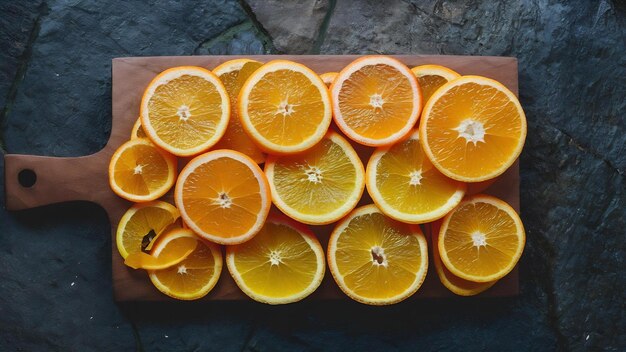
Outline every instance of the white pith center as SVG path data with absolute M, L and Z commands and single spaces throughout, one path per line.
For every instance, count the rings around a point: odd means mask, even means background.
M 186 269 L 185 265 L 179 265 L 177 269 L 177 273 L 182 275 L 187 273 L 187 267 Z
M 278 115 L 283 115 L 283 117 L 289 116 L 295 112 L 295 105 L 287 102 L 289 101 L 285 99 L 279 103 L 276 113 Z
M 475 232 L 471 235 L 473 243 L 474 246 L 478 248 L 482 247 L 486 247 L 487 243 L 485 234 L 482 233 L 477 231 L 478 232 Z
M 308 181 L 314 183 L 321 183 L 323 178 L 322 173 L 322 172 L 318 167 L 314 166 L 308 166 L 308 167 L 304 172 L 306 176 Z
M 371 248 L 372 261 L 373 265 L 386 267 L 388 266 L 388 262 L 383 248 L 379 246 L 375 246 Z
M 221 194 L 220 192 L 217 199 L 216 197 L 216 202 L 220 207 L 225 208 L 230 208 L 232 204 L 232 200 L 225 192 L 221 192 Z
M 281 260 L 280 252 L 273 250 L 271 250 L 269 256 L 269 261 L 271 265 L 272 266 L 276 265 L 277 266 L 282 263 L 282 258 Z
M 421 181 L 423 177 L 422 175 L 422 171 L 420 170 L 415 170 L 409 174 L 410 179 L 409 184 L 413 186 L 416 185 L 421 185 Z
M 143 168 L 144 166 L 140 164 L 137 164 L 133 170 L 133 173 L 136 175 L 142 174 Z
M 478 142 L 485 142 L 484 138 L 485 134 L 485 129 L 483 124 L 475 120 L 470 119 L 466 119 L 461 122 L 458 127 L 453 129 L 458 132 L 458 138 L 465 138 L 466 144 L 471 142 L 476 146 Z
M 381 95 L 377 93 L 370 96 L 370 102 L 369 104 L 374 108 L 382 108 L 384 103 L 384 101 Z
M 186 105 L 182 105 L 178 108 L 177 112 L 177 116 L 178 116 L 180 121 L 186 121 L 192 116 L 190 110 L 190 108 Z

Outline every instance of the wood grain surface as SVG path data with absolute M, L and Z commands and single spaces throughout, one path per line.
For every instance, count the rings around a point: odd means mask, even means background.
M 110 219 L 112 240 L 112 273 L 114 296 L 118 302 L 143 301 L 163 301 L 172 299 L 157 291 L 150 283 L 145 272 L 126 267 L 115 246 L 115 232 L 119 220 L 131 204 L 115 195 L 110 189 L 108 183 L 108 169 L 109 159 L 117 147 L 130 138 L 130 131 L 139 113 L 140 100 L 144 90 L 152 78 L 161 71 L 174 66 L 191 65 L 212 69 L 224 61 L 242 57 L 248 57 L 263 62 L 278 58 L 296 61 L 304 64 L 319 73 L 338 71 L 359 55 L 325 56 L 321 55 L 287 56 L 201 56 L 179 57 L 130 57 L 113 59 L 112 70 L 112 123 L 110 139 L 102 150 L 94 154 L 82 157 L 64 158 L 9 154 L 5 155 L 5 174 L 6 208 L 10 210 L 18 210 L 67 201 L 83 200 L 97 203 L 105 209 Z M 517 95 L 518 89 L 517 59 L 506 57 L 440 56 L 418 55 L 400 55 L 396 57 L 410 67 L 425 64 L 440 64 L 451 68 L 463 75 L 474 74 L 492 78 L 501 82 Z M 513 166 L 485 191 L 506 201 L 519 212 L 519 166 L 517 161 Z M 237 287 L 225 267 L 216 287 L 202 300 L 238 300 L 247 298 Z M 516 296 L 519 291 L 517 268 L 491 288 L 478 296 L 487 297 Z M 450 297 L 454 295 L 440 284 L 431 263 L 431 268 L 423 285 L 411 299 L 427 297 Z M 348 299 L 338 288 L 327 269 L 327 274 L 321 287 L 306 300 L 325 299 Z M 32 170 L 37 176 L 35 184 L 30 187 L 20 185 L 18 174 L 23 170 Z M 332 225 L 311 227 L 325 247 Z M 365 164 L 373 149 L 359 146 L 359 151 Z M 359 205 L 372 203 L 366 193 Z M 163 198 L 172 202 L 171 193 Z M 430 226 L 423 226 L 427 233 Z

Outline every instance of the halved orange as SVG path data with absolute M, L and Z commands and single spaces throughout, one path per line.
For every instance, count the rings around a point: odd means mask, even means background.
M 482 282 L 474 282 L 463 279 L 456 276 L 449 271 L 442 262 L 439 253 L 438 244 L 439 232 L 442 221 L 433 222 L 431 233 L 433 246 L 432 247 L 432 257 L 435 268 L 440 281 L 445 287 L 455 294 L 462 296 L 473 296 L 485 291 L 494 285 L 498 281 Z
M 327 72 L 325 73 L 320 75 L 320 77 L 325 84 L 329 87 L 331 86 L 338 74 L 338 72 Z
M 269 304 L 285 304 L 300 301 L 315 291 L 321 283 L 324 276 L 325 269 L 324 250 L 311 230 L 306 226 L 282 216 L 270 215 L 262 229 L 254 238 L 247 242 L 226 248 L 226 260 L 229 271 L 237 284 L 244 293 L 256 301 Z
M 214 69 L 213 71 L 220 79 L 224 85 L 229 96 L 232 109 L 227 129 L 224 135 L 213 148 L 216 149 L 229 149 L 238 151 L 248 156 L 258 163 L 264 163 L 265 156 L 261 149 L 250 139 L 244 131 L 239 116 L 237 106 L 237 98 L 242 85 L 249 76 L 257 69 L 263 65 L 260 62 L 248 59 L 233 59 L 225 62 Z
M 401 223 L 385 216 L 374 204 L 358 208 L 337 224 L 330 237 L 327 255 L 330 270 L 336 282 L 343 292 L 358 302 L 374 305 L 386 305 L 399 302 L 413 295 L 424 281 L 428 267 L 427 241 L 418 226 Z
M 166 202 L 160 201 L 155 201 L 144 203 L 136 204 L 127 210 L 120 220 L 116 233 L 116 243 L 118 251 L 123 258 L 127 258 L 129 254 L 141 252 L 143 239 L 153 231 L 156 236 L 158 236 L 169 228 L 180 216 L 179 211 L 172 205 Z
M 429 159 L 446 176 L 463 182 L 480 182 L 499 176 L 511 166 L 521 153 L 525 140 L 527 128 L 525 114 L 515 95 L 503 85 L 495 80 L 478 76 L 463 76 L 445 84 L 435 92 L 424 108 L 420 125 L 420 140 Z
M 428 64 L 429 65 L 422 65 L 414 67 L 411 70 L 415 75 L 422 91 L 424 103 L 427 102 L 435 91 L 444 84 L 461 76 L 458 73 L 444 66 Z
M 334 119 L 337 125 L 347 137 L 359 143 L 370 146 L 380 146 L 392 144 L 409 134 L 419 117 L 423 101 L 421 92 L 416 78 L 409 68 L 396 59 L 386 56 L 365 56 L 354 61 L 345 67 L 338 75 L 330 88 L 333 105 Z
M 184 229 L 180 229 L 169 233 L 157 242 L 151 253 L 154 256 L 159 257 L 167 248 L 172 241 L 176 241 L 182 238 L 191 238 L 197 240 L 197 245 L 191 254 L 188 255 L 184 260 L 173 266 L 166 269 L 158 270 L 149 270 L 148 273 L 151 281 L 158 290 L 171 297 L 182 300 L 192 300 L 202 298 L 212 290 L 218 281 L 223 265 L 223 261 L 220 248 L 214 244 L 200 239 L 190 230 Z
M 304 65 L 295 62 L 284 60 L 274 60 L 264 65 L 253 73 L 244 84 L 240 91 L 238 99 L 239 114 L 244 129 L 253 140 L 263 149 L 270 153 L 281 154 L 291 154 L 303 151 L 310 148 L 320 141 L 328 129 L 332 118 L 331 107 L 328 89 L 318 75 Z
M 154 200 L 164 195 L 173 185 L 176 179 L 177 159 L 173 156 L 157 147 L 147 139 L 137 138 L 123 144 L 116 150 L 111 158 L 109 166 L 109 183 L 112 190 L 121 197 L 134 202 L 142 202 Z
M 131 139 L 142 138 L 148 138 L 143 129 L 141 126 L 141 120 L 142 119 L 138 118 L 135 123 L 132 129 L 131 134 Z
M 230 105 L 228 95 L 225 88 L 217 76 L 207 69 L 191 66 L 183 66 L 167 69 L 156 76 L 148 86 L 141 101 L 141 123 L 145 132 L 152 141 L 160 147 L 178 156 L 189 156 L 201 153 L 216 144 L 226 131 L 230 113 Z
M 410 137 L 391 146 L 378 148 L 373 154 L 368 162 L 366 174 L 366 183 L 369 194 L 383 213 L 397 220 L 414 224 L 430 222 L 443 217 L 461 201 L 465 192 L 466 184 L 451 179 L 442 174 L 433 166 L 425 155 L 419 142 L 419 133 L 416 129 Z
M 296 155 L 278 156 L 269 156 L 266 162 L 265 169 L 271 191 L 273 203 L 288 216 L 303 223 L 312 224 L 326 224 L 339 220 L 354 208 L 358 202 L 363 192 L 365 183 L 363 166 L 357 154 L 348 141 L 335 132 L 331 131 L 318 144 L 305 152 Z
M 181 237 L 168 242 L 164 249 L 156 256 L 142 252 L 137 252 L 129 254 L 125 259 L 124 264 L 132 268 L 137 269 L 159 270 L 168 268 L 180 263 L 185 259 L 195 250 L 198 241 L 194 238 L 185 237 Z M 164 233 L 163 237 L 159 237 L 159 240 L 161 240 L 169 235 Z
M 491 196 L 483 195 L 477 195 L 468 198 L 462 202 L 444 218 L 439 235 L 438 247 L 442 262 L 451 273 L 463 279 L 475 282 L 488 282 L 501 279 L 515 267 L 523 251 L 525 243 L 525 234 L 523 225 L 518 215 L 512 207 L 503 201 Z
M 186 225 L 200 236 L 208 240 L 222 244 L 236 244 L 244 242 L 250 239 L 261 229 L 271 207 L 271 197 L 268 183 L 263 172 L 255 162 L 244 154 L 230 150 L 216 150 L 201 155 L 191 160 L 180 173 L 175 189 L 175 202 Z

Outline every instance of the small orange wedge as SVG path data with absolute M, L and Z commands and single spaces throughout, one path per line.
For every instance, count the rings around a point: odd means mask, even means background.
M 170 154 L 158 148 L 147 139 L 143 138 L 136 138 L 122 144 L 115 152 L 111 158 L 109 166 L 109 183 L 112 190 L 121 197 L 134 202 L 144 202 L 154 200 L 164 195 L 174 184 L 176 177 L 177 159 Z
M 418 120 L 422 105 L 422 95 L 416 78 L 409 68 L 396 59 L 386 56 L 365 56 L 354 61 L 345 67 L 337 76 L 330 88 L 333 105 L 334 121 L 344 134 L 355 142 L 370 146 L 380 146 L 392 144 L 409 134 Z
M 230 150 L 216 150 L 201 155 L 191 160 L 180 173 L 175 189 L 175 202 L 186 225 L 203 238 L 221 244 L 236 244 L 244 242 L 252 238 L 262 227 L 269 212 L 271 204 L 271 198 L 268 182 L 263 172 L 255 162 L 244 154 Z
M 422 91 L 424 103 L 427 102 L 435 91 L 444 84 L 456 78 L 461 77 L 458 73 L 446 67 L 438 65 L 424 65 L 413 67 L 411 70 L 415 75 Z
M 338 74 L 338 72 L 326 72 L 328 73 L 321 74 L 320 77 L 325 84 L 329 87 L 331 86 Z
M 151 255 L 143 252 L 136 252 L 131 254 L 125 259 L 124 264 L 135 269 L 143 269 L 154 270 L 165 269 L 180 263 L 190 255 L 195 249 L 198 242 L 195 238 L 185 237 L 181 237 L 167 242 L 167 245 L 160 252 L 158 256 Z M 168 234 L 164 234 L 161 239 L 168 236 Z
M 265 158 L 264 154 L 243 130 L 237 108 L 237 98 L 242 85 L 249 76 L 257 69 L 263 65 L 260 62 L 248 59 L 233 59 L 225 62 L 214 69 L 213 71 L 220 79 L 224 85 L 229 96 L 231 104 L 231 114 L 226 132 L 213 149 L 229 149 L 237 151 L 247 155 L 259 164 L 264 162 Z

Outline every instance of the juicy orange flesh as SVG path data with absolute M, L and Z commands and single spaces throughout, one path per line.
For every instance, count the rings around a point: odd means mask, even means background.
M 278 145 L 286 146 L 299 145 L 315 134 L 324 117 L 325 111 L 320 90 L 312 83 L 308 77 L 301 73 L 288 70 L 278 70 L 267 74 L 251 89 L 247 110 L 251 122 L 260 135 L 267 140 Z
M 252 239 L 234 248 L 236 269 L 247 287 L 256 294 L 268 297 L 277 298 L 288 297 L 300 293 L 311 285 L 317 270 L 317 258 L 312 248 L 298 232 L 292 228 L 282 224 L 267 222 L 260 232 Z M 274 264 L 271 263 L 274 255 Z
M 448 178 L 439 172 L 431 163 L 425 155 L 420 144 L 417 139 L 409 139 L 403 142 L 396 144 L 380 158 L 376 168 L 376 186 L 384 199 L 394 209 L 407 214 L 422 214 L 434 211 L 444 206 L 459 188 L 459 183 Z
M 410 117 L 414 106 L 413 100 L 414 96 L 410 82 L 406 77 L 393 67 L 383 64 L 364 66 L 343 82 L 338 98 L 339 106 L 344 122 L 359 135 L 367 138 L 382 139 L 389 137 L 406 126 L 407 121 Z M 376 107 L 371 104 L 376 102 L 376 94 L 380 95 L 382 102 L 382 107 Z
M 492 286 L 495 283 L 491 282 L 481 283 L 474 282 L 460 278 L 451 273 L 443 264 L 440 257 L 438 248 L 437 244 L 438 234 L 433 234 L 433 241 L 434 245 L 432 246 L 433 260 L 436 269 L 439 276 L 443 276 L 445 280 L 455 287 L 461 290 L 468 291 L 483 291 L 481 290 Z
M 412 235 L 407 226 L 391 220 L 379 213 L 372 213 L 355 217 L 350 222 L 349 226 L 344 229 L 337 241 L 337 248 L 335 256 L 337 268 L 347 287 L 354 291 L 357 295 L 372 299 L 390 298 L 403 293 L 412 286 L 420 269 L 422 258 L 419 244 L 417 237 Z M 382 247 L 389 265 L 385 267 L 374 263 L 376 259 L 372 253 L 372 247 Z
M 153 272 L 160 284 L 168 288 L 171 293 L 184 295 L 201 291 L 210 282 L 214 275 L 215 267 L 215 260 L 209 248 L 202 241 L 198 240 L 198 245 L 188 257 L 178 264 L 166 269 L 158 270 Z
M 182 237 L 173 239 L 167 243 L 166 247 L 160 252 L 158 256 L 154 256 L 143 252 L 138 252 L 130 254 L 125 260 L 124 263 L 128 266 L 136 269 L 140 268 L 147 269 L 164 269 L 179 263 L 191 254 L 197 246 L 197 240 L 190 237 Z
M 520 115 L 514 103 L 502 92 L 492 87 L 473 83 L 467 83 L 453 88 L 443 95 L 433 106 L 428 119 L 427 128 L 428 143 L 436 160 L 447 170 L 468 177 L 479 177 L 502 168 L 514 153 L 522 134 L 521 128 L 522 124 Z M 481 123 L 485 129 L 484 142 L 479 141 L 475 144 L 460 136 L 456 129 L 460 126 L 462 122 L 469 119 Z
M 222 116 L 221 97 L 214 84 L 198 76 L 183 75 L 157 87 L 153 95 L 148 102 L 149 116 L 150 123 L 159 138 L 169 145 L 179 149 L 190 149 L 202 144 L 214 136 L 216 128 Z
M 217 144 L 212 149 L 229 149 L 238 151 L 247 155 L 256 162 L 263 162 L 264 156 L 262 152 L 246 134 L 243 129 L 237 107 L 237 98 L 242 85 L 246 78 L 252 73 L 254 68 L 260 67 L 262 63 L 252 62 L 248 62 L 243 66 L 241 70 L 237 70 L 226 73 L 219 76 L 229 96 L 231 104 L 231 114 L 226 132 Z
M 417 79 L 419 84 L 422 91 L 423 101 L 427 102 L 428 100 L 437 89 L 449 81 L 445 78 L 437 75 L 425 75 L 423 76 L 418 76 Z
M 467 203 L 457 208 L 451 218 L 444 237 L 444 248 L 451 264 L 462 272 L 474 276 L 483 277 L 499 273 L 510 264 L 520 244 L 520 239 L 517 234 L 517 226 L 509 214 L 493 205 L 486 203 Z M 474 246 L 473 235 L 480 234 L 485 236 L 486 246 Z
M 225 238 L 240 236 L 248 232 L 253 226 L 262 207 L 262 200 L 259 182 L 246 164 L 228 157 L 222 157 L 210 161 L 199 166 L 187 177 L 183 186 L 182 196 L 186 213 L 196 225 L 209 234 Z M 232 204 L 228 205 L 229 200 Z
M 140 196 L 148 195 L 162 187 L 169 178 L 168 165 L 164 157 L 155 146 L 138 144 L 128 148 L 122 152 L 114 167 L 114 179 L 116 184 L 124 191 L 128 193 Z
M 137 210 L 126 223 L 122 237 L 123 248 L 130 254 L 138 252 L 141 252 L 143 238 L 152 230 L 157 234 L 159 234 L 176 220 L 168 210 L 158 207 L 148 206 Z
M 283 157 L 277 160 L 274 166 L 274 176 L 273 181 L 278 194 L 285 204 L 303 214 L 313 215 L 330 213 L 336 210 L 347 202 L 356 187 L 357 170 L 341 146 L 326 138 L 309 150 L 294 157 Z

